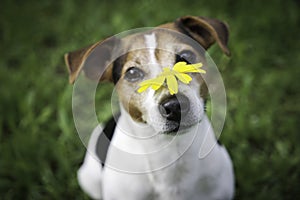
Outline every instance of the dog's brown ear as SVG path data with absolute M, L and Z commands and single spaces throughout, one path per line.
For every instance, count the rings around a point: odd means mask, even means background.
M 225 54 L 229 56 L 230 52 L 227 45 L 228 41 L 229 33 L 228 28 L 226 24 L 216 19 L 214 19 L 203 17 L 189 16 L 185 16 L 180 18 L 179 18 L 175 21 L 175 25 L 184 33 L 190 36 L 198 42 L 204 47 L 202 48 L 208 49 L 213 43 L 217 42 L 220 47 Z
M 65 54 L 65 62 L 68 68 L 69 74 L 69 79 L 70 83 L 74 83 L 76 79 L 79 75 L 82 70 L 86 76 L 91 79 L 101 81 L 105 80 L 112 81 L 112 65 L 111 61 L 113 50 L 118 43 L 119 43 L 119 39 L 115 38 L 114 36 L 103 41 L 101 41 L 87 47 Z

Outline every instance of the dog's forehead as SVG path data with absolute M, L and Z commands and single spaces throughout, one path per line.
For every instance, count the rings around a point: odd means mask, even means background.
M 174 64 L 175 54 L 177 54 L 181 51 L 185 49 L 194 49 L 183 38 L 181 33 L 174 31 L 156 29 L 153 30 L 144 32 L 128 36 L 128 37 L 124 38 L 123 43 L 123 47 L 126 52 L 126 59 L 124 59 L 124 62 L 137 62 L 141 64 L 145 64 L 145 62 L 151 64 L 157 63 L 162 64 Z
M 179 43 L 183 44 L 182 34 L 178 32 L 174 31 L 155 29 L 155 30 L 134 34 L 124 38 L 123 43 L 124 41 L 124 47 L 128 50 L 141 50 L 157 48 L 157 49 L 161 49 L 169 51 L 173 51 L 174 46 L 178 45 Z

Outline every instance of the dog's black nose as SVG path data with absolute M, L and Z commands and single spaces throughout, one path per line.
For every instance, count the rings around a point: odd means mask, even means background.
M 187 97 L 183 95 L 175 95 L 162 101 L 159 106 L 159 110 L 162 116 L 169 120 L 173 121 L 180 122 L 181 118 L 187 114 L 190 108 L 190 103 Z

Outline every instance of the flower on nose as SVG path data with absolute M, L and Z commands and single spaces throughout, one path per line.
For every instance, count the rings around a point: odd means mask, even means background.
M 163 68 L 163 72 L 161 73 L 155 78 L 147 80 L 144 81 L 139 84 L 140 88 L 138 90 L 139 93 L 143 92 L 149 88 L 152 88 L 153 90 L 157 90 L 162 87 L 166 82 L 166 85 L 171 95 L 178 93 L 178 80 L 185 84 L 189 84 L 191 82 L 192 78 L 191 76 L 186 73 L 206 73 L 206 71 L 200 68 L 203 66 L 202 63 L 190 64 L 185 63 L 187 62 L 177 62 L 173 67 L 171 70 L 169 67 Z

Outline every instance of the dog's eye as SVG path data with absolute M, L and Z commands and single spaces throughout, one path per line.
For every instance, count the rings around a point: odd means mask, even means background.
M 196 58 L 195 54 L 191 51 L 187 50 L 185 50 L 176 55 L 176 63 L 178 62 L 182 62 L 181 61 L 188 63 L 186 64 L 191 64 L 196 62 Z
M 131 67 L 128 69 L 127 70 L 124 77 L 127 81 L 131 82 L 135 82 L 139 80 L 143 79 L 144 75 L 144 72 L 140 69 L 135 67 Z

